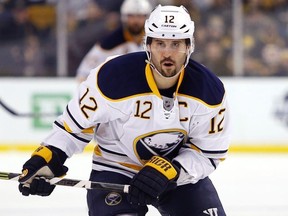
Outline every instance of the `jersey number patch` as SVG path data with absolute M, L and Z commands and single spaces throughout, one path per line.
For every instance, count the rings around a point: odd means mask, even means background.
M 89 105 L 85 104 L 81 104 L 81 103 L 83 100 L 87 95 L 89 91 L 89 89 L 88 87 L 84 95 L 81 97 L 80 102 L 81 106 L 80 108 L 85 117 L 87 118 L 90 116 L 86 113 L 90 110 L 91 111 L 95 111 L 97 108 L 97 103 L 94 97 L 89 97 Z
M 139 117 L 145 119 L 150 119 L 150 115 L 149 117 L 148 113 L 152 108 L 152 102 L 148 101 L 144 101 L 142 104 L 140 100 L 139 100 L 137 101 L 136 102 L 136 112 L 134 116 L 137 117 Z
M 213 134 L 219 132 L 221 132 L 223 130 L 223 126 L 222 124 L 224 120 L 224 116 L 219 120 L 221 121 L 217 121 L 218 117 L 223 115 L 226 109 L 224 108 L 225 109 L 221 109 L 218 114 L 218 116 L 213 117 L 211 120 L 211 124 L 210 124 L 211 126 L 210 127 L 209 134 Z

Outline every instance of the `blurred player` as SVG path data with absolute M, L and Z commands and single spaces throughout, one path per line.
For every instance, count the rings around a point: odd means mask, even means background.
M 144 24 L 147 17 L 150 13 L 152 9 L 151 5 L 148 0 L 125 0 L 122 5 L 120 11 L 121 15 L 121 19 L 122 25 L 103 40 L 99 43 L 95 44 L 92 48 L 86 55 L 80 64 L 79 68 L 77 70 L 77 78 L 79 82 L 85 80 L 89 74 L 90 70 L 94 68 L 104 61 L 107 57 L 112 56 L 143 50 Z
M 227 105 L 225 90 L 221 81 L 204 66 L 191 59 L 190 56 L 194 49 L 194 24 L 184 6 L 157 6 L 145 23 L 145 51 L 127 54 L 110 59 L 91 71 L 86 81 L 80 84 L 78 93 L 68 104 L 65 111 L 54 123 L 54 129 L 32 156 L 23 166 L 19 189 L 23 195 L 33 194 L 47 196 L 53 191 L 54 187 L 41 178 L 34 176 L 62 176 L 68 171 L 67 167 L 63 165 L 67 158 L 83 151 L 84 147 L 94 138 L 96 142 L 93 158 L 90 180 L 130 185 L 128 193 L 119 193 L 100 190 L 88 190 L 87 197 L 89 216 L 144 216 L 148 210 L 147 205 L 154 205 L 162 215 L 185 216 L 226 216 L 223 207 L 209 176 L 226 157 L 230 140 L 229 109 Z

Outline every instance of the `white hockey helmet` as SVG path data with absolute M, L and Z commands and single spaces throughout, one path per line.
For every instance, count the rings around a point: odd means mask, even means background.
M 147 0 L 124 0 L 124 1 L 121 6 L 120 12 L 122 17 L 131 14 L 136 15 L 134 14 L 145 15 L 149 15 L 152 10 L 152 6 L 150 2 Z
M 151 13 L 149 17 L 145 23 L 145 36 L 144 47 L 147 53 L 147 38 L 178 39 L 190 39 L 190 46 L 187 54 L 187 58 L 186 65 L 191 54 L 194 50 L 194 39 L 193 35 L 195 30 L 194 23 L 191 18 L 187 10 L 184 6 L 166 6 L 158 5 Z M 148 54 L 148 59 L 150 55 Z

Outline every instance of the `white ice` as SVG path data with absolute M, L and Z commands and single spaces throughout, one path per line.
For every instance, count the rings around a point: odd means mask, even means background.
M 231 154 L 218 168 L 211 176 L 214 183 L 225 208 L 228 216 L 288 216 L 288 203 L 287 199 L 288 191 L 288 171 L 287 173 L 288 158 L 287 154 Z M 22 196 L 18 191 L 18 186 L 17 182 L 13 181 L 0 180 L 0 216 L 87 216 L 86 197 L 86 193 L 85 189 L 57 186 L 53 193 L 48 197 L 31 196 L 27 197 Z M 91 158 L 89 153 L 85 153 L 71 157 L 67 162 L 69 170 L 67 178 L 84 179 L 88 179 L 91 165 Z M 20 172 L 22 165 L 29 157 L 29 153 L 9 152 L 2 152 L 0 155 L 0 171 Z M 149 206 L 149 212 L 146 216 L 158 216 L 160 215 L 155 208 Z

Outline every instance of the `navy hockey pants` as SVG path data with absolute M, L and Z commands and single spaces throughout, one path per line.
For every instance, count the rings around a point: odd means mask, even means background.
M 201 180 L 195 184 L 190 184 L 179 186 L 174 190 L 164 195 L 157 203 L 153 204 L 163 216 L 226 216 L 223 207 L 216 191 L 210 179 L 207 176 L 205 179 Z M 114 216 L 123 213 L 138 213 L 137 216 L 143 216 L 147 213 L 148 209 L 146 206 L 135 206 L 128 203 L 125 194 L 101 190 L 88 190 L 87 195 L 87 200 L 89 211 L 89 216 Z M 129 184 L 130 178 L 117 173 L 104 171 L 91 171 L 90 181 L 94 181 L 107 182 L 123 184 Z

